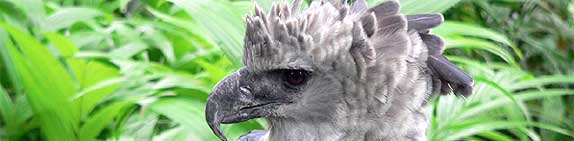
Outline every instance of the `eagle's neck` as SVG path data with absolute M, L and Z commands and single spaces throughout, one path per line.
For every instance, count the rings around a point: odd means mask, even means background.
M 424 112 L 422 108 L 418 110 L 398 109 L 391 107 L 389 113 L 382 116 L 384 117 L 373 117 L 360 120 L 344 119 L 337 119 L 321 121 L 299 121 L 291 119 L 275 119 L 269 120 L 270 125 L 269 132 L 261 139 L 268 141 L 278 141 L 291 140 L 295 141 L 304 140 L 322 141 L 355 140 L 411 140 L 422 141 L 426 140 L 426 135 L 427 121 Z M 406 111 L 404 112 L 396 112 L 398 111 Z
M 269 131 L 267 137 L 263 138 L 269 141 L 298 140 L 315 140 L 313 141 L 322 140 L 339 140 L 343 139 L 345 135 L 343 127 L 338 126 L 338 125 L 323 121 L 310 122 L 306 122 L 296 121 L 292 119 L 274 119 L 269 121 L 270 125 Z

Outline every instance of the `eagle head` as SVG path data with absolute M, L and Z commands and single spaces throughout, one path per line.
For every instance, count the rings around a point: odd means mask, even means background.
M 255 118 L 267 118 L 272 128 L 282 128 L 278 126 L 293 126 L 297 124 L 341 126 L 341 130 L 367 130 L 371 128 L 355 128 L 371 118 L 383 118 L 388 114 L 402 114 L 399 107 L 393 109 L 392 105 L 418 109 L 432 92 L 444 93 L 447 88 L 463 94 L 469 93 L 472 79 L 442 56 L 443 45 L 441 39 L 429 33 L 429 29 L 436 26 L 442 22 L 442 15 L 436 14 L 406 16 L 399 13 L 399 3 L 391 0 L 369 9 L 364 0 L 358 0 L 352 5 L 337 1 L 331 2 L 320 0 L 315 1 L 304 11 L 299 10 L 300 0 L 295 0 L 291 7 L 284 3 L 274 4 L 269 13 L 265 13 L 256 4 L 254 14 L 245 17 L 246 32 L 244 43 L 243 67 L 228 76 L 217 84 L 208 99 L 206 110 L 206 120 L 213 131 L 221 140 L 227 140 L 219 128 L 220 124 L 228 124 L 241 122 Z M 332 131 L 334 136 L 343 137 L 342 132 Z M 441 83 L 447 86 L 436 85 Z

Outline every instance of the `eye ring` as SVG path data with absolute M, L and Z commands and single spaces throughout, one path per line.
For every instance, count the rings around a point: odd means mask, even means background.
M 282 72 L 282 78 L 284 82 L 291 86 L 299 86 L 305 84 L 305 83 L 309 78 L 310 74 L 308 71 L 302 70 L 292 69 L 288 69 L 283 71 Z

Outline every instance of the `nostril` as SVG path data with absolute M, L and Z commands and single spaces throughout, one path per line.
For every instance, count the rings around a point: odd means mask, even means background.
M 242 86 L 241 88 L 240 86 L 240 91 L 245 94 L 251 94 L 251 88 L 248 86 Z
M 237 94 L 237 99 L 242 102 L 246 103 L 250 103 L 253 102 L 253 97 L 251 88 L 248 86 L 242 86 L 238 89 L 240 90 L 240 94 L 238 96 Z

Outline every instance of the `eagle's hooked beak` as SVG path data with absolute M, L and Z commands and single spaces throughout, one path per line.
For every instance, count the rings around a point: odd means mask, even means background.
M 248 73 L 246 68 L 243 68 L 228 76 L 218 83 L 213 90 L 208 98 L 206 109 L 206 119 L 213 132 L 222 140 L 226 141 L 227 139 L 220 129 L 220 123 L 227 124 L 242 122 L 254 118 L 264 117 L 269 114 L 269 104 L 260 104 L 255 98 L 249 85 L 243 82 L 246 78 Z

